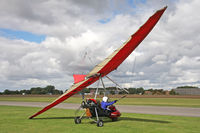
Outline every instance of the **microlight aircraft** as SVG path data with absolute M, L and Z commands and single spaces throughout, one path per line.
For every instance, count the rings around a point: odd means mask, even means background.
M 144 39 L 150 32 L 159 20 L 162 15 L 166 9 L 168 7 L 167 6 L 157 11 L 130 37 L 129 38 L 124 44 L 117 49 L 109 56 L 99 64 L 94 67 L 87 75 L 74 75 L 74 84 L 63 94 L 54 101 L 35 114 L 29 117 L 29 119 L 31 119 L 48 110 L 67 99 L 98 80 L 102 80 L 103 77 L 107 77 L 109 79 L 114 83 L 116 83 L 114 81 L 110 79 L 107 75 L 114 70 L 116 70 L 121 63 L 131 54 L 134 50 Z M 98 124 L 99 121 L 97 109 L 95 109 L 95 115 L 97 118 L 97 125 L 101 126 L 103 124 L 101 123 Z M 80 117 L 75 119 L 75 123 L 79 123 Z M 88 107 L 84 105 L 83 105 L 82 107 Z M 115 116 L 119 118 L 120 115 Z M 96 95 L 95 98 L 96 100 Z

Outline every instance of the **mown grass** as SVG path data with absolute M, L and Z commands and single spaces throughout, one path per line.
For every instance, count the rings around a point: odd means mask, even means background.
M 82 120 L 82 124 L 74 124 L 74 110 L 54 109 L 49 110 L 49 111 L 42 114 L 34 119 L 28 119 L 28 117 L 39 110 L 41 108 L 28 107 L 4 106 L 0 106 L 0 115 L 1 113 L 0 122 L 0 132 L 3 133 L 45 133 L 43 132 L 50 133 L 64 133 L 68 132 L 79 133 L 108 133 L 112 132 L 117 133 L 123 133 L 121 132 L 130 133 L 171 133 L 200 133 L 200 127 L 199 125 L 200 121 L 200 117 L 191 117 L 169 116 L 158 115 L 140 114 L 135 114 L 123 113 L 118 122 L 112 122 L 108 119 L 104 119 L 105 122 L 103 127 L 97 127 L 96 124 L 87 119 Z
M 159 106 L 170 106 L 187 107 L 200 107 L 200 99 L 184 98 L 125 98 L 121 100 L 116 104 L 123 105 L 142 105 Z M 13 101 L 38 102 L 51 102 L 55 100 L 57 98 L 55 97 L 35 97 L 33 96 L 29 97 L 25 96 L 27 97 L 20 96 L 22 97 L 17 96 L 13 96 L 3 97 L 0 96 L 0 101 Z M 81 102 L 81 98 L 79 97 L 72 97 L 63 102 L 68 103 L 79 103 Z M 116 99 L 114 98 L 110 99 L 112 100 Z
M 122 100 L 118 103 L 120 104 L 133 105 L 143 105 L 160 106 L 171 106 L 188 107 L 200 107 L 200 99 L 183 98 L 127 98 Z

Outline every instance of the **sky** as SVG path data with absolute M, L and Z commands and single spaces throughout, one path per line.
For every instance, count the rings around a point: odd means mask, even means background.
M 96 65 L 102 61 L 125 42 L 131 35 L 135 33 L 140 26 L 156 11 L 167 5 L 168 7 L 158 23 L 151 32 L 130 56 L 121 64 L 119 68 L 108 75 L 111 78 L 123 87 L 143 87 L 147 89 L 153 88 L 158 89 L 162 88 L 168 90 L 180 86 L 190 85 L 200 87 L 200 14 L 200 0 L 102 0 L 61 0 L 57 1 L 53 0 L 0 0 L 0 91 L 4 91 L 5 89 L 14 90 L 29 89 L 33 87 L 44 87 L 48 85 L 54 85 L 56 89 L 65 90 L 69 88 L 73 83 L 73 74 L 87 74 Z M 104 80 L 106 86 L 115 86 L 105 78 Z M 95 88 L 96 82 L 93 86 Z

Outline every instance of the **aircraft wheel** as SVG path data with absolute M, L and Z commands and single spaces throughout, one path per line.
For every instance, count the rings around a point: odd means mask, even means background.
M 81 121 L 80 117 L 75 117 L 74 122 L 75 120 L 75 124 L 80 124 L 81 122 Z
M 81 105 L 82 109 L 83 107 L 84 109 L 86 104 L 85 101 L 82 101 Z
M 104 126 L 103 125 L 103 121 L 102 120 L 98 120 L 97 122 L 97 126 L 100 127 Z

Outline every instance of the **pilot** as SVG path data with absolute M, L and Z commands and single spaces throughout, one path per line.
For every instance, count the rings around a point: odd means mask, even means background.
M 110 111 L 107 107 L 117 102 L 117 100 L 111 101 L 113 102 L 108 102 L 108 97 L 104 96 L 101 103 L 101 108 L 105 110 L 106 112 L 110 112 Z

